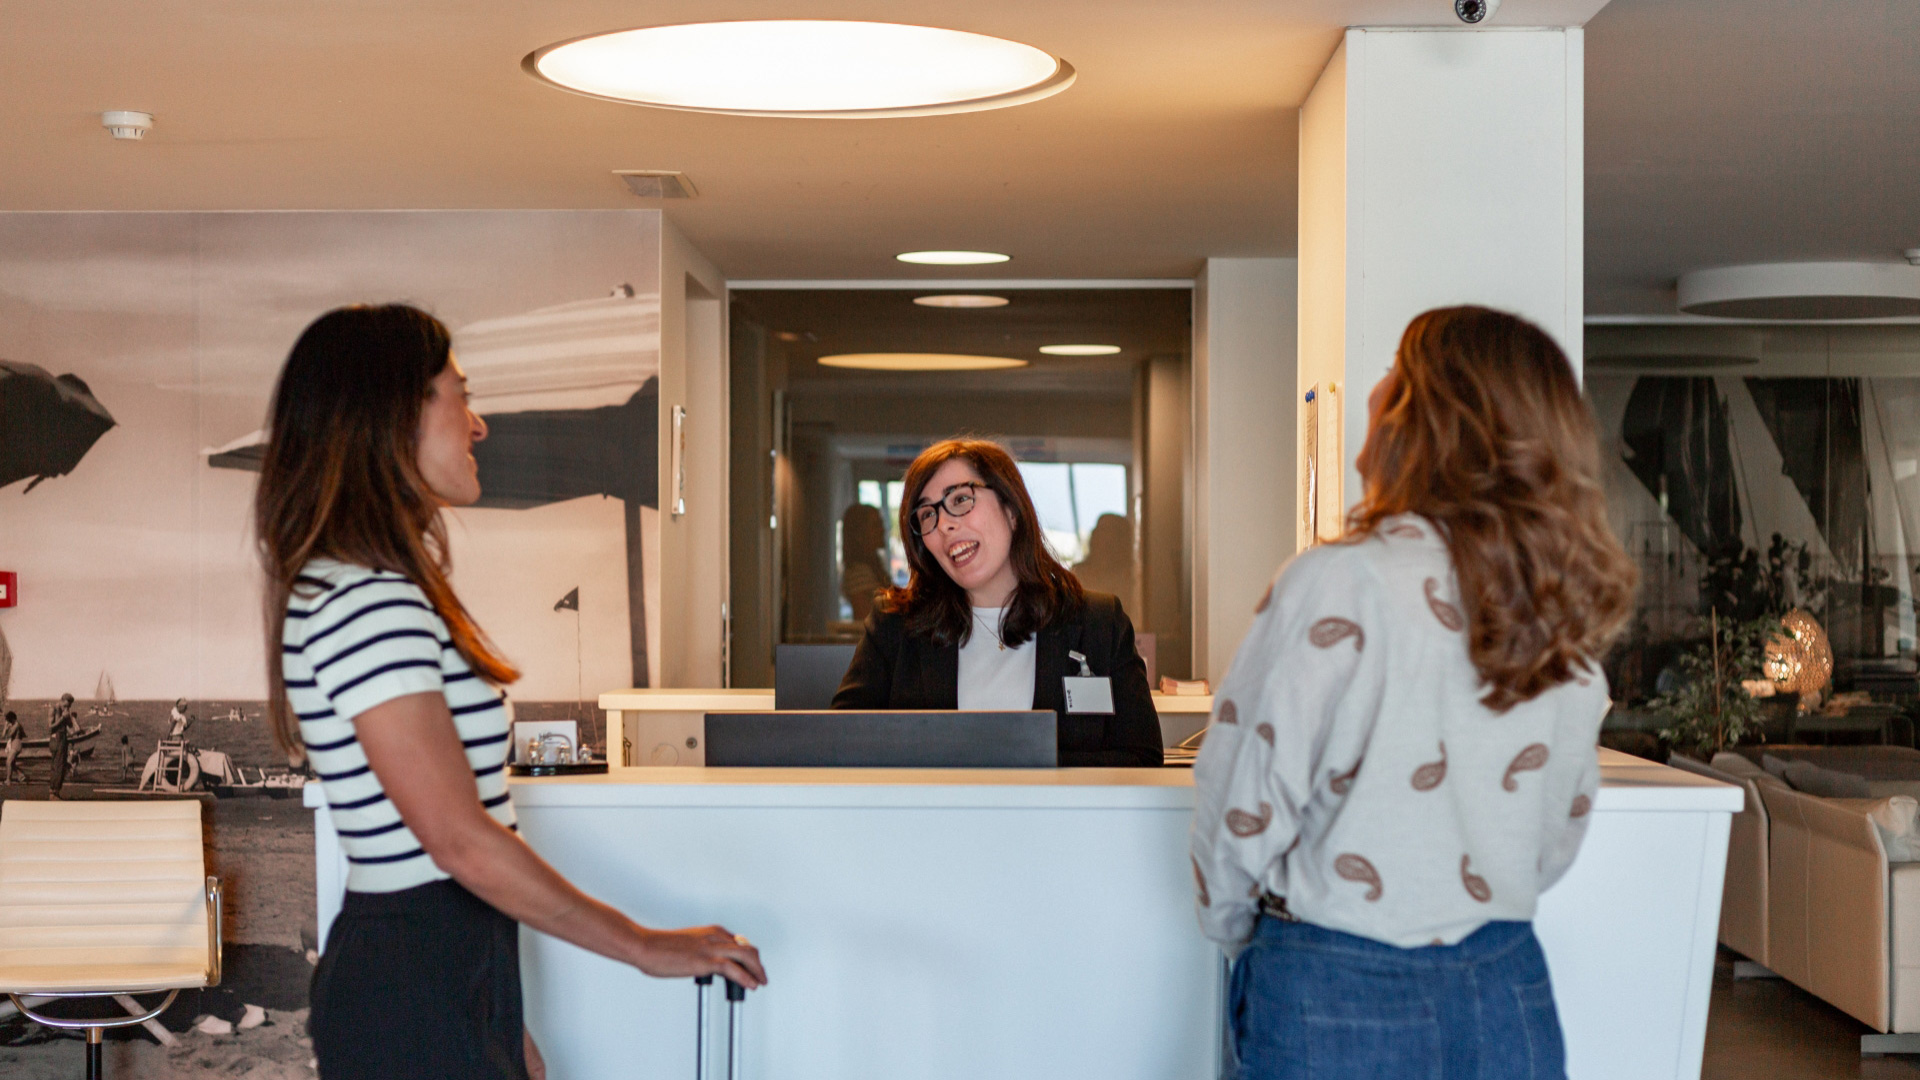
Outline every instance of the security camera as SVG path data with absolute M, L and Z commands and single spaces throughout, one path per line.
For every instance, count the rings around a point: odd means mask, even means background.
M 1453 6 L 1455 14 L 1463 23 L 1478 24 L 1494 15 L 1502 0 L 1454 0 Z

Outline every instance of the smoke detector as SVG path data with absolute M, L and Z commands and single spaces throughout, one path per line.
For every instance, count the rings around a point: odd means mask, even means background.
M 121 140 L 141 140 L 147 131 L 155 125 L 152 114 L 138 111 L 118 110 L 110 110 L 101 113 L 101 121 L 113 138 Z
M 690 180 L 682 172 L 663 170 L 614 170 L 614 174 L 620 177 L 634 195 L 643 198 L 676 199 L 688 199 L 696 197 L 697 193 Z

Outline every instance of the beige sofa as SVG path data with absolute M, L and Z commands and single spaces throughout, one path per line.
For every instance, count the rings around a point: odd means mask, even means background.
M 1676 756 L 1672 765 L 1739 785 L 1747 792 L 1747 803 L 1732 823 L 1720 934 L 1722 943 L 1887 1035 L 1862 1037 L 1863 1052 L 1920 1052 L 1920 862 L 1890 861 L 1882 832 L 1871 815 L 1888 795 L 1920 793 L 1920 751 L 1882 747 L 1766 747 L 1767 753 L 1867 776 L 1870 798 L 1823 798 L 1798 791 L 1747 760 L 1731 755 L 1716 756 L 1713 767 Z

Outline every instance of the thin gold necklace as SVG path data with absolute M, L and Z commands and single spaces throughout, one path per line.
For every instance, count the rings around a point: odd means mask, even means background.
M 998 630 L 986 623 L 977 611 L 972 611 L 971 613 L 976 623 L 993 636 L 1000 651 L 1005 651 L 1007 647 L 1002 636 Z

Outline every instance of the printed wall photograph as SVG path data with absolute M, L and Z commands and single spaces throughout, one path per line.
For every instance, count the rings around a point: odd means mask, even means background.
M 578 719 L 583 742 L 602 744 L 596 693 L 612 686 L 648 686 L 657 664 L 660 222 L 654 211 L 0 214 L 0 570 L 18 574 L 17 606 L 0 608 L 0 799 L 193 797 L 206 807 L 209 869 L 225 882 L 226 978 L 219 989 L 186 995 L 156 1022 L 111 1033 L 107 1067 L 121 1075 L 312 1076 L 303 1024 L 316 935 L 311 811 L 301 805 L 304 766 L 276 750 L 266 724 L 261 584 L 249 518 L 269 399 L 289 347 L 312 319 L 341 304 L 411 302 L 446 322 L 489 437 L 474 447 L 484 494 L 478 506 L 447 512 L 454 588 L 523 678 L 508 689 L 519 719 Z M 63 1077 L 79 1069 L 80 1041 L 25 1022 L 0 1005 L 0 1075 Z

